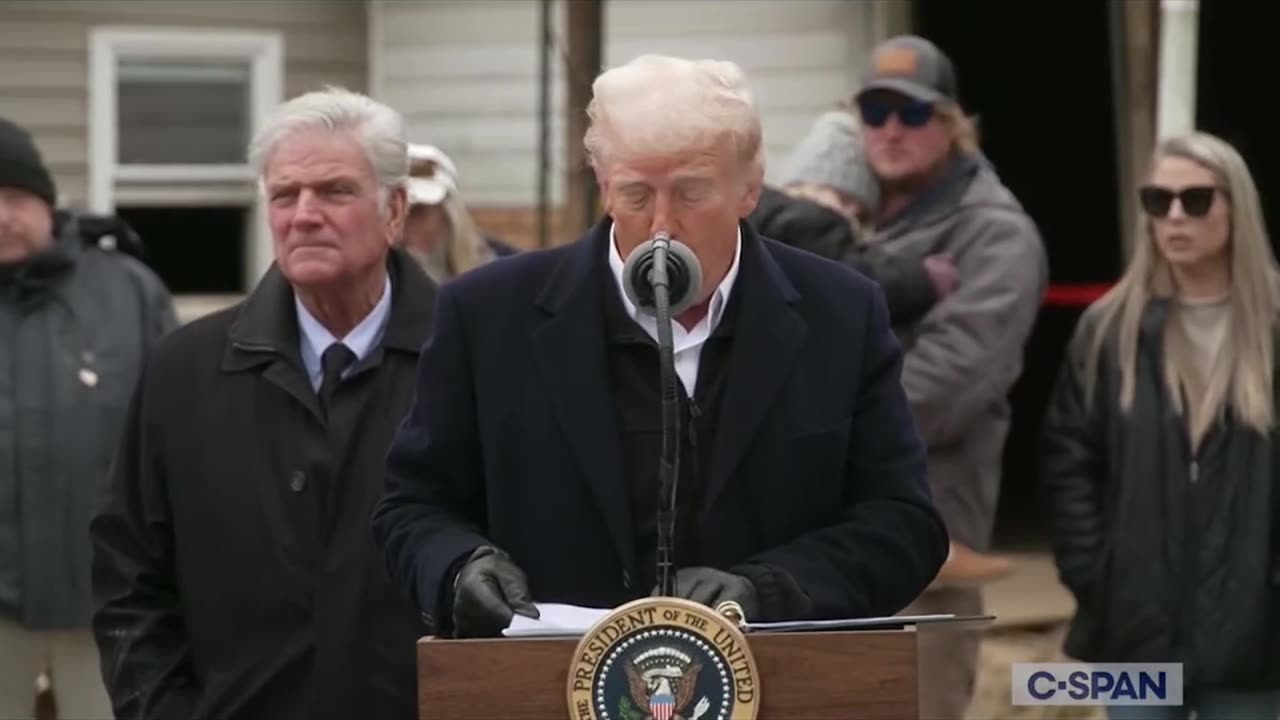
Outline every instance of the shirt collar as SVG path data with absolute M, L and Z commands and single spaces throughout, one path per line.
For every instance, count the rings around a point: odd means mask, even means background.
M 709 330 L 714 330 L 720 321 L 735 283 L 738 272 L 742 242 L 741 227 L 738 226 L 734 257 L 730 267 L 712 296 L 705 322 L 709 322 Z M 609 235 L 609 260 L 621 299 L 628 314 L 633 320 L 638 318 L 638 308 L 627 295 L 624 289 L 623 273 L 625 262 L 617 248 L 614 235 L 614 226 L 611 224 Z
M 356 363 L 364 359 L 380 339 L 389 317 L 391 294 L 391 282 L 388 274 L 381 297 L 369 314 L 342 339 L 337 339 L 312 315 L 295 295 L 295 305 L 301 336 L 301 352 L 303 361 L 312 376 L 319 370 L 321 354 L 332 344 L 340 341 L 356 355 Z

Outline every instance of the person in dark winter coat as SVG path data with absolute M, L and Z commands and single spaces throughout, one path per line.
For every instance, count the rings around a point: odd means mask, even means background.
M 537 614 L 534 601 L 611 608 L 656 592 L 661 516 L 653 482 L 659 451 L 658 323 L 624 291 L 623 261 L 656 232 L 671 232 L 695 254 L 703 271 L 690 303 L 671 319 L 681 431 L 672 560 L 678 596 L 712 607 L 731 600 L 758 621 L 883 615 L 899 611 L 931 581 L 944 560 L 947 540 L 926 488 L 924 456 L 899 380 L 900 353 L 881 294 L 868 279 L 834 262 L 759 236 L 744 219 L 754 206 L 761 176 L 759 117 L 744 77 L 735 64 L 648 55 L 597 77 L 585 142 L 600 185 L 607 216 L 576 243 L 491 263 L 443 285 L 433 339 L 425 349 L 414 402 L 387 456 L 387 492 L 373 517 L 374 532 L 398 581 L 446 634 L 497 637 L 518 612 Z
M 407 156 L 401 117 L 389 107 L 344 90 L 329 90 L 296 97 L 276 110 L 249 150 L 265 192 L 276 261 L 244 302 L 178 329 L 154 350 L 131 402 L 105 505 L 92 521 L 94 630 L 117 718 L 168 720 L 177 718 L 350 720 L 412 720 L 417 717 L 415 643 L 428 630 L 407 598 L 392 585 L 369 532 L 369 516 L 380 493 L 386 448 L 413 395 L 419 350 L 430 334 L 437 288 L 407 253 L 396 248 L 406 211 Z
M 117 443 L 127 400 L 149 349 L 178 322 L 165 284 L 135 258 L 116 250 L 108 235 L 131 240 L 134 234 L 116 218 L 56 210 L 56 186 L 31 136 L 19 126 L 0 118 L 0 717 L 30 717 L 38 679 L 45 671 L 64 717 L 108 717 L 111 709 L 97 669 L 97 657 L 91 634 L 90 546 L 85 533 L 99 486 Z
M 1110 707 L 1113 720 L 1142 717 L 1183 718 L 1274 720 L 1280 713 L 1280 438 L 1276 427 L 1280 277 L 1263 222 L 1257 190 L 1242 157 L 1224 141 L 1200 132 L 1165 139 L 1157 148 L 1150 176 L 1138 193 L 1144 213 L 1129 266 L 1116 286 L 1086 311 L 1075 332 L 1043 425 L 1042 480 L 1052 506 L 1054 554 L 1061 582 L 1075 595 L 1077 609 L 1064 645 L 1067 655 L 1088 662 L 1182 663 L 1184 707 Z
M 916 320 L 954 287 L 955 270 L 945 255 L 917 258 L 895 255 L 861 241 L 860 228 L 870 220 L 879 202 L 879 185 L 866 161 L 856 117 L 844 110 L 826 112 L 816 120 L 809 134 L 795 147 L 785 161 L 776 185 L 762 187 L 759 203 L 748 219 L 762 235 L 849 265 L 882 286 L 893 322 L 898 325 Z

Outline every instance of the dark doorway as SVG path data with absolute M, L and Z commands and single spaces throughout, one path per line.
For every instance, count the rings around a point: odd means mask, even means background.
M 1262 51 L 1269 46 L 1274 30 L 1262 13 L 1269 8 L 1260 3 L 1237 2 L 1201 2 L 1199 6 L 1199 30 L 1197 68 L 1196 118 L 1198 128 L 1219 136 L 1236 147 L 1248 165 L 1259 190 L 1274 251 L 1280 242 L 1280 136 L 1275 130 L 1275 121 L 1264 108 L 1264 101 L 1267 54 Z
M 137 232 L 145 247 L 145 260 L 164 282 L 172 294 L 232 294 L 244 291 L 244 274 L 249 208 L 241 206 L 183 207 L 150 207 L 126 206 L 117 208 L 117 213 Z
M 1048 250 L 1051 282 L 1057 285 L 1107 282 L 1116 278 L 1120 263 L 1119 213 L 1108 0 L 1085 0 L 1069 3 L 1031 3 L 1020 0 L 987 0 L 978 4 L 951 0 L 916 0 L 915 31 L 938 45 L 955 62 L 961 102 L 966 111 L 979 117 L 983 151 L 1038 225 Z M 1042 546 L 1048 541 L 1045 509 L 1037 481 L 1037 449 L 1040 421 L 1067 342 L 1082 307 L 1044 307 L 1027 346 L 1024 375 L 1012 392 L 1013 418 L 1006 446 L 1004 476 L 996 533 L 998 546 Z

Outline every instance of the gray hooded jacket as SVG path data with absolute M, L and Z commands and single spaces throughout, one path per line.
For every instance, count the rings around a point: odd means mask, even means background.
M 945 252 L 957 264 L 958 286 L 917 321 L 897 329 L 905 351 L 902 380 L 919 429 L 928 447 L 930 481 L 935 501 L 953 538 L 980 551 L 989 550 L 999 492 L 1004 444 L 1010 422 L 1009 392 L 1022 372 L 1024 346 L 1035 323 L 1048 281 L 1048 258 L 1037 227 L 988 164 L 980 160 L 957 159 L 944 179 L 899 215 L 875 230 L 868 240 L 887 251 L 919 258 Z
M 146 354 L 157 338 L 178 324 L 169 293 L 156 276 L 134 257 L 87 242 L 77 218 L 59 213 L 56 244 L 36 262 L 0 273 L 0 615 L 32 628 L 87 627 L 91 613 L 89 521 L 96 507 L 99 489 L 115 450 L 126 406 Z

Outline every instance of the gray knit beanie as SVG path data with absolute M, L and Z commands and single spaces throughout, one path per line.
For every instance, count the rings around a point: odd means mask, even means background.
M 820 116 L 814 123 L 808 135 L 797 144 L 784 162 L 778 182 L 783 186 L 795 183 L 808 183 L 829 186 L 857 200 L 865 207 L 873 209 L 879 204 L 879 185 L 866 162 L 860 128 L 853 115 L 845 111 L 830 111 Z

